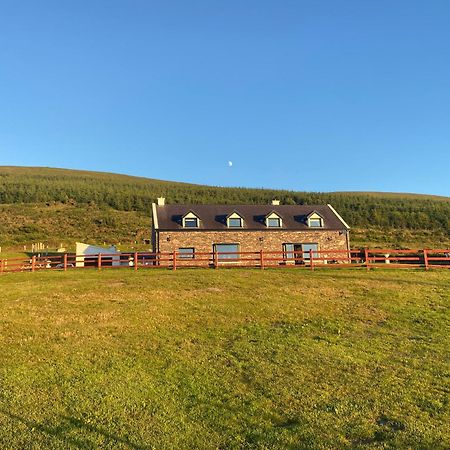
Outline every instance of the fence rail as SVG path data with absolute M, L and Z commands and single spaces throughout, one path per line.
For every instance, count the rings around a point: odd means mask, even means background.
M 34 255 L 27 259 L 20 258 L 0 259 L 0 274 L 12 272 L 34 272 L 48 270 L 56 270 L 65 271 L 69 270 L 92 269 L 127 268 L 135 270 L 141 269 L 162 268 L 176 270 L 182 268 L 202 268 L 249 267 L 264 269 L 269 268 L 286 268 L 293 267 L 314 270 L 318 268 L 364 268 L 368 270 L 379 267 L 390 268 L 422 268 L 426 270 L 437 268 L 450 269 L 450 249 L 397 250 L 389 249 L 356 249 L 354 250 L 311 250 L 306 252 L 295 251 L 219 252 L 197 252 L 190 254 L 175 252 L 159 253 L 139 252 L 129 253 L 88 255 L 63 254 L 48 256 Z

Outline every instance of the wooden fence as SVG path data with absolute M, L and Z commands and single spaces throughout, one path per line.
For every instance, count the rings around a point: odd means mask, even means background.
M 350 251 L 342 250 L 313 250 L 305 252 L 295 251 L 222 252 L 204 253 L 198 252 L 190 254 L 176 252 L 166 253 L 154 253 L 142 252 L 111 254 L 87 255 L 64 254 L 47 256 L 33 255 L 29 259 L 15 258 L 0 260 L 0 274 L 11 272 L 33 272 L 47 270 L 57 270 L 61 271 L 87 269 L 127 268 L 134 270 L 157 268 L 163 268 L 175 270 L 183 268 L 202 268 L 249 267 L 262 269 L 269 268 L 287 268 L 292 267 L 313 270 L 317 268 L 364 268 L 368 270 L 378 267 L 389 268 L 423 268 L 427 271 L 431 268 L 443 268 L 450 269 L 450 249 L 397 250 L 389 249 L 359 249 Z

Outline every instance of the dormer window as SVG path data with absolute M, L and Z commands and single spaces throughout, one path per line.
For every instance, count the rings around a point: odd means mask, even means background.
M 237 228 L 242 227 L 242 219 L 240 218 L 229 218 L 228 221 L 228 227 L 233 228 Z
M 234 212 L 227 217 L 227 227 L 230 228 L 242 228 L 243 226 L 243 219 L 238 213 Z
M 198 228 L 199 226 L 199 218 L 192 212 L 190 212 L 183 216 L 182 221 L 183 228 Z
M 267 221 L 267 226 L 270 227 L 278 228 L 281 227 L 281 219 L 277 217 L 275 218 L 268 218 Z
M 186 218 L 184 221 L 184 227 L 189 228 L 198 228 L 198 219 L 196 218 Z
M 318 213 L 314 212 L 307 217 L 307 223 L 310 228 L 323 228 L 323 219 Z
M 271 228 L 281 228 L 282 226 L 282 219 L 279 215 L 274 212 L 265 217 L 265 221 L 266 227 Z
M 309 220 L 309 226 L 312 227 L 322 227 L 322 219 L 320 218 L 313 218 Z

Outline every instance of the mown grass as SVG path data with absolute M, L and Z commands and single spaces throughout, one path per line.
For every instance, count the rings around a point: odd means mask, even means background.
M 184 270 L 175 272 L 114 270 L 3 275 L 0 279 L 0 371 L 0 447 L 11 449 L 122 448 L 126 449 L 257 448 L 327 449 L 332 448 L 449 448 L 449 331 L 450 271 L 379 270 L 368 273 L 357 270 L 298 271 L 294 269 L 261 271 L 248 269 Z

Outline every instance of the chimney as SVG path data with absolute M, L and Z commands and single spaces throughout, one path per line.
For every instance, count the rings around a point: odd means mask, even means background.
M 165 199 L 164 197 L 161 197 L 157 198 L 157 205 L 160 206 L 164 206 L 165 204 Z
M 272 205 L 280 205 L 280 200 L 276 199 L 273 199 L 272 201 Z

